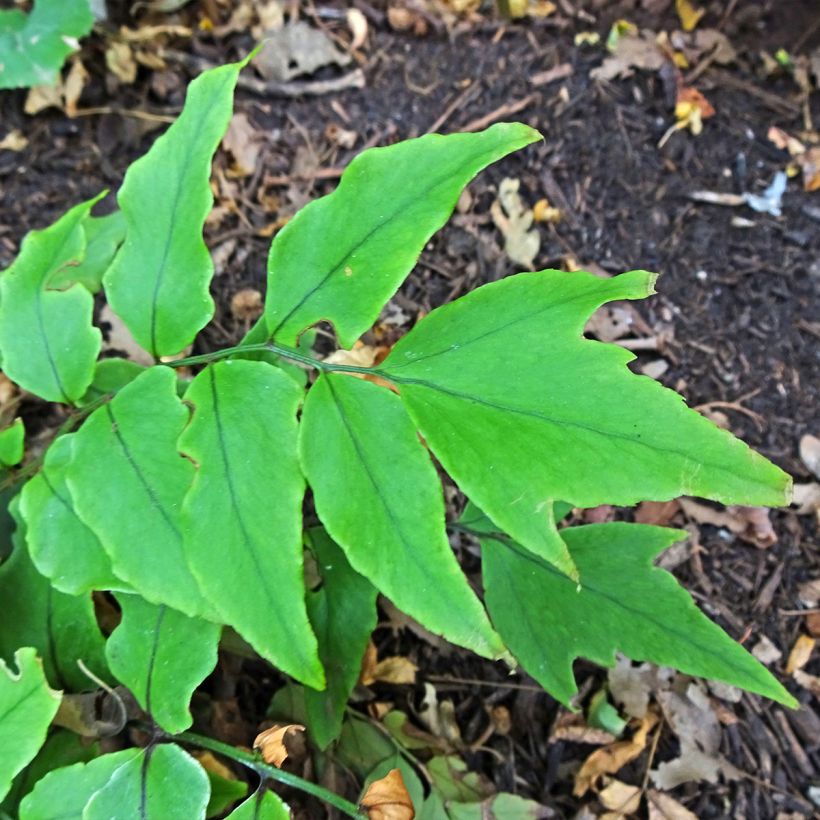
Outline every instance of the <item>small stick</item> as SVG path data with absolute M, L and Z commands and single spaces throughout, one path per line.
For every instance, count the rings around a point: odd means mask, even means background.
M 473 132 L 482 130 L 491 124 L 503 118 L 519 112 L 530 105 L 538 98 L 538 94 L 531 94 L 512 103 L 506 103 L 493 111 L 477 119 L 470 122 L 461 128 L 462 131 L 469 132 Z

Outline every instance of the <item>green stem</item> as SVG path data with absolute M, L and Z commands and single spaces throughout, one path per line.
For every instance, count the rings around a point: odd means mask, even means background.
M 380 370 L 373 368 L 331 363 L 316 359 L 292 348 L 270 342 L 247 345 L 240 345 L 164 363 L 166 365 L 174 368 L 199 364 L 205 364 L 227 358 L 233 355 L 260 352 L 268 352 L 323 372 L 341 372 L 374 375 L 393 381 L 395 378 Z
M 173 736 L 175 740 L 206 749 L 234 760 L 257 772 L 261 777 L 272 779 L 307 793 L 322 800 L 347 816 L 359 819 L 367 816 L 360 812 L 357 806 L 334 793 L 320 786 L 291 773 L 289 773 L 260 761 L 255 755 L 213 739 L 187 731 Z

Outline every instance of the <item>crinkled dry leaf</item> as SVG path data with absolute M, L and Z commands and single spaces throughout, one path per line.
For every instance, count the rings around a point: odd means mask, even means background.
M 820 677 L 809 674 L 801 670 L 796 670 L 792 677 L 796 683 L 811 693 L 816 697 L 820 698 Z
M 648 814 L 649 820 L 698 820 L 697 816 L 684 807 L 684 806 L 668 794 L 650 788 L 647 793 L 647 798 Z
M 793 491 L 792 504 L 797 507 L 797 514 L 802 515 L 817 514 L 820 521 L 820 483 L 814 482 L 798 484 L 793 485 Z
M 807 434 L 802 437 L 799 444 L 800 457 L 807 468 L 818 478 L 820 478 L 820 438 Z
M 582 713 L 563 712 L 558 718 L 553 726 L 548 739 L 550 743 L 561 741 L 580 743 L 591 745 L 604 746 L 616 742 L 617 738 L 609 732 L 588 725 Z
M 136 80 L 137 72 L 137 66 L 131 48 L 127 43 L 119 41 L 112 41 L 106 49 L 105 55 L 106 65 L 111 72 L 122 82 L 126 84 L 132 84 Z
M 505 177 L 500 183 L 498 197 L 491 207 L 491 211 L 494 222 L 505 238 L 505 252 L 510 259 L 527 270 L 533 270 L 534 260 L 540 248 L 540 235 L 536 230 L 532 230 L 533 214 L 524 204 L 519 192 L 520 180 Z
M 673 670 L 648 663 L 634 665 L 630 659 L 619 654 L 616 659 L 616 664 L 607 671 L 609 691 L 616 703 L 620 704 L 623 712 L 630 717 L 641 719 L 647 714 L 651 694 L 669 688 L 676 674 Z
M 300 724 L 277 724 L 258 734 L 253 743 L 253 748 L 260 751 L 264 760 L 268 763 L 280 768 L 289 755 L 287 744 L 288 737 L 305 730 L 305 726 Z
M 718 776 L 722 773 L 726 779 L 736 779 L 741 775 L 730 764 L 721 758 L 706 754 L 693 746 L 687 746 L 682 751 L 679 757 L 669 762 L 661 763 L 656 770 L 650 772 L 651 781 L 661 790 L 669 790 L 688 782 L 705 781 L 711 783 L 717 782 Z
M 644 31 L 639 34 L 624 34 L 620 36 L 615 44 L 613 53 L 605 59 L 601 65 L 590 72 L 592 78 L 598 80 L 612 80 L 619 77 L 625 78 L 630 76 L 634 73 L 634 69 L 642 69 L 654 71 L 659 70 L 666 61 L 666 57 L 657 46 L 654 33 L 648 31 Z
M 669 526 L 680 511 L 680 505 L 676 499 L 671 501 L 659 502 L 649 501 L 641 502 L 638 506 L 635 512 L 635 523 L 648 524 L 658 526 Z
M 363 666 L 361 677 L 361 681 L 365 686 L 377 682 L 399 685 L 415 683 L 416 675 L 418 668 L 410 659 L 402 656 L 391 656 L 376 662 L 371 666 L 367 667 Z M 365 663 L 369 656 L 365 655 Z
M 233 156 L 233 163 L 228 170 L 228 176 L 238 178 L 250 176 L 255 170 L 262 147 L 260 135 L 253 126 L 244 112 L 234 113 L 221 144 Z
M 412 820 L 415 816 L 415 811 L 400 770 L 396 768 L 391 770 L 384 778 L 374 781 L 367 789 L 359 805 L 360 808 L 370 820 Z
M 769 510 L 763 507 L 731 506 L 722 511 L 687 498 L 680 498 L 679 502 L 685 513 L 699 524 L 706 524 L 727 529 L 745 541 L 759 548 L 768 548 L 777 543 L 777 536 L 769 518 Z
M 617 742 L 593 751 L 585 761 L 576 775 L 573 791 L 573 796 L 580 797 L 585 795 L 601 775 L 615 774 L 624 766 L 639 756 L 646 747 L 649 732 L 657 725 L 659 719 L 657 715 L 649 711 L 640 721 L 630 739 Z
M 265 38 L 263 47 L 254 59 L 253 64 L 266 80 L 281 82 L 288 81 L 298 76 L 312 74 L 320 68 L 332 64 L 343 66 L 350 64 L 351 56 L 339 50 L 324 32 L 311 26 L 303 20 L 288 23 L 278 30 L 267 32 Z
M 765 665 L 771 665 L 779 661 L 782 657 L 782 653 L 766 635 L 762 635 L 756 644 L 751 650 L 751 654 L 758 660 Z
M 262 314 L 264 307 L 264 301 L 261 292 L 252 288 L 243 288 L 238 291 L 232 296 L 230 306 L 231 312 L 235 319 L 242 321 L 255 321 Z
M 12 129 L 0 142 L 0 150 L 9 150 L 17 152 L 24 150 L 28 144 L 28 140 L 19 129 Z
M 354 51 L 362 47 L 366 43 L 368 32 L 368 24 L 367 19 L 362 11 L 356 8 L 349 8 L 346 13 L 346 20 L 352 36 L 352 40 L 350 44 L 350 49 Z
M 798 586 L 798 596 L 801 602 L 807 607 L 817 607 L 820 602 L 820 578 L 816 578 L 803 583 Z
M 614 817 L 620 817 L 638 812 L 642 794 L 640 787 L 625 783 L 616 779 L 612 779 L 605 788 L 598 793 L 598 799 L 605 808 L 612 812 Z
M 798 637 L 789 655 L 786 666 L 785 671 L 787 675 L 793 675 L 797 670 L 801 670 L 808 662 L 816 644 L 816 640 L 808 635 L 802 634 Z

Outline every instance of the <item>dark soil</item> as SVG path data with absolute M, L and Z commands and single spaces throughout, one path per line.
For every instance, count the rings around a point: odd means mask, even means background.
M 810 50 L 820 44 L 820 10 L 814 1 L 711 3 L 708 25 L 719 24 L 741 56 L 729 69 L 707 69 L 695 83 L 717 110 L 698 137 L 678 132 L 659 150 L 674 103 L 658 74 L 642 72 L 607 84 L 588 78 L 602 51 L 572 44 L 575 32 L 593 29 L 605 36 L 612 20 L 623 16 L 658 31 L 678 27 L 672 3 L 593 3 L 573 18 L 578 3 L 559 2 L 559 13 L 542 21 L 503 26 L 491 17 L 448 33 L 431 18 L 424 37 L 390 30 L 380 4 L 362 5 L 375 37 L 366 50 L 366 89 L 293 99 L 239 93 L 237 107 L 268 133 L 261 172 L 235 184 L 241 219 L 231 215 L 207 238 L 221 260 L 213 286 L 218 318 L 197 343 L 202 351 L 238 342 L 247 326 L 230 312 L 230 298 L 245 286 L 263 290 L 268 239 L 258 231 L 334 186 L 335 180 L 279 179 L 312 154 L 314 168 L 341 168 L 365 144 L 383 144 L 424 133 L 453 106 L 439 130 L 455 131 L 502 106 L 529 98 L 520 112 L 502 119 L 519 119 L 541 130 L 546 140 L 486 171 L 470 188 L 473 203 L 432 241 L 394 302 L 408 320 L 483 283 L 516 272 L 498 249 L 499 238 L 488 213 L 498 182 L 507 175 L 522 179 L 522 196 L 531 203 L 544 196 L 564 210 L 565 220 L 542 230 L 538 268 L 577 264 L 610 274 L 641 267 L 661 272 L 658 296 L 637 306 L 649 332 L 664 332 L 662 349 L 639 357 L 638 365 L 662 355 L 670 366 L 661 379 L 696 406 L 720 402 L 733 431 L 800 480 L 809 477 L 796 449 L 801 435 L 820 432 L 820 198 L 790 182 L 780 217 L 692 202 L 693 190 L 761 192 L 788 158 L 765 137 L 772 124 L 796 134 L 804 125 L 797 87 L 789 77 L 756 75 L 758 50 Z M 585 757 L 590 748 L 547 739 L 559 706 L 547 695 L 525 687 L 533 681 L 456 649 L 443 652 L 413 636 L 386 628 L 375 633 L 380 655 L 407 654 L 419 665 L 418 687 L 387 687 L 384 698 L 417 706 L 425 679 L 456 703 L 457 720 L 468 743 L 486 728 L 485 706 L 503 704 L 513 716 L 512 731 L 486 742 L 496 753 L 473 751 L 465 759 L 503 789 L 536 798 L 565 818 L 578 810 L 566 764 Z M 68 118 L 53 110 L 28 119 L 22 112 L 24 93 L 0 94 L 2 129 L 22 128 L 31 142 L 22 154 L 0 151 L 0 269 L 11 261 L 26 230 L 44 226 L 70 206 L 106 187 L 116 190 L 128 163 L 142 153 L 154 138 L 153 123 L 113 113 Z M 735 637 L 751 645 L 764 633 L 787 654 L 802 627 L 796 587 L 820 573 L 816 522 L 788 511 L 773 513 L 779 543 L 765 551 L 705 526 L 699 550 L 675 572 L 704 608 Z M 675 795 L 699 817 L 773 818 L 780 812 L 812 813 L 806 790 L 820 778 L 817 700 L 792 686 L 805 708 L 795 713 L 748 695 L 732 708 L 737 719 L 724 731 L 725 756 L 751 776 L 729 783 L 685 785 Z M 171 113 L 180 107 L 189 73 L 176 63 L 161 75 L 144 72 L 135 86 L 121 87 L 105 74 L 100 42 L 92 39 L 86 63 L 93 75 L 81 105 Z M 258 719 L 279 679 L 247 663 L 234 688 L 248 726 Z M 214 63 L 233 58 L 252 45 L 249 36 L 233 35 L 225 41 L 201 33 L 175 46 Z M 328 124 L 354 130 L 360 135 L 354 150 L 339 150 L 325 136 Z M 529 77 L 566 61 L 573 67 L 568 78 L 535 88 Z M 579 663 L 576 668 L 583 692 L 601 677 L 601 672 Z M 675 737 L 664 732 L 656 759 L 674 756 Z M 278 199 L 278 211 L 263 207 L 259 192 Z M 736 215 L 753 220 L 754 227 L 732 227 Z M 811 104 L 815 125 L 820 119 L 816 92 Z M 477 560 L 465 548 L 467 570 Z M 196 3 L 185 11 L 196 20 Z M 322 25 L 339 25 L 325 14 Z

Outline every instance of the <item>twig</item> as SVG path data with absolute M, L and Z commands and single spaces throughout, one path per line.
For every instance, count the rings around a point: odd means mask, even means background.
M 538 686 L 511 682 L 495 681 L 482 681 L 477 679 L 454 677 L 438 675 L 426 675 L 425 679 L 435 683 L 454 684 L 461 684 L 475 686 L 512 689 L 535 692 L 543 694 L 545 690 Z
M 530 94 L 523 98 L 514 102 L 506 103 L 485 115 L 468 123 L 461 130 L 467 132 L 473 132 L 482 130 L 491 124 L 503 118 L 517 113 L 530 105 L 538 98 L 538 94 Z
M 287 175 L 269 176 L 265 177 L 265 184 L 273 186 L 288 186 L 294 181 L 305 181 L 335 179 L 340 178 L 346 168 L 342 167 L 333 167 L 331 168 L 321 168 L 301 173 Z
M 158 114 L 146 111 L 142 111 L 134 109 L 122 109 L 105 106 L 78 109 L 74 111 L 73 116 L 89 116 L 109 114 L 116 114 L 125 117 L 129 117 L 143 120 L 151 122 L 168 123 L 173 123 L 177 117 L 169 114 Z
M 480 82 L 472 82 L 469 86 L 454 99 L 428 129 L 426 133 L 432 133 L 437 132 L 456 110 L 464 105 L 474 97 L 476 93 L 480 88 Z

